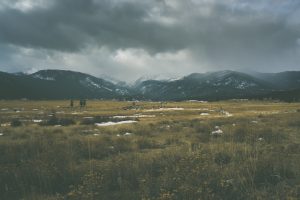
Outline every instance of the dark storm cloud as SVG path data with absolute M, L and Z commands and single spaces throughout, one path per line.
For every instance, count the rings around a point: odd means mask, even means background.
M 61 53 L 61 56 L 49 59 L 54 66 L 54 59 L 73 64 L 68 53 L 72 53 L 81 58 L 78 62 L 89 60 L 89 54 L 87 49 L 92 49 L 94 63 L 88 62 L 90 67 L 97 66 L 106 72 L 113 73 L 118 71 L 118 66 L 124 67 L 123 72 L 130 65 L 136 65 L 134 69 L 142 71 L 146 70 L 150 71 L 149 66 L 154 71 L 160 70 L 165 66 L 166 71 L 172 71 L 172 66 L 177 63 L 186 67 L 186 72 L 205 71 L 227 68 L 232 69 L 246 69 L 270 71 L 281 71 L 291 69 L 299 69 L 300 55 L 300 0 L 268 0 L 264 1 L 258 0 L 149 0 L 142 1 L 138 0 L 54 0 L 50 1 L 42 0 L 1 0 L 0 5 L 0 45 L 8 47 L 14 46 L 16 53 L 19 46 L 21 54 L 25 56 L 29 65 L 31 63 L 26 53 L 24 55 L 24 48 L 28 48 L 35 52 L 30 55 L 35 61 L 38 57 L 45 57 Z M 109 64 L 114 71 L 99 67 L 97 53 L 104 59 L 102 63 Z M 6 54 L 11 59 L 4 59 L 1 63 L 9 64 L 10 60 L 16 60 L 15 56 L 8 55 L 13 51 L 7 50 Z M 132 62 L 134 56 L 139 56 L 138 62 Z M 22 63 L 22 58 L 18 57 L 18 63 Z M 43 55 L 36 50 L 42 50 Z M 47 67 L 47 62 L 42 63 Z M 177 59 L 178 54 L 181 61 Z
M 202 46 L 206 54 L 215 56 L 216 62 L 228 64 L 228 62 L 233 62 L 241 61 L 239 64 L 243 63 L 247 65 L 254 60 L 268 59 L 271 57 L 281 55 L 288 50 L 294 50 L 298 48 L 297 39 L 300 37 L 299 26 L 293 25 L 289 25 L 289 13 L 274 13 L 272 9 L 268 13 L 267 8 L 256 10 L 248 7 L 240 10 L 229 10 L 229 5 L 216 5 L 213 12 L 216 12 L 208 18 L 197 20 L 202 22 L 202 28 L 193 31 L 196 33 L 202 33 L 201 37 L 195 37 L 196 40 L 194 44 Z M 296 5 L 298 9 L 300 4 Z M 292 8 L 289 12 L 293 12 Z
M 115 49 L 132 47 L 143 48 L 156 52 L 161 51 L 176 50 L 197 45 L 201 48 L 206 48 L 209 54 L 227 49 L 234 51 L 238 51 L 244 48 L 265 51 L 272 49 L 277 50 L 277 45 L 284 49 L 296 45 L 295 41 L 299 36 L 299 28 L 286 26 L 288 15 L 299 8 L 299 4 L 292 0 L 287 12 L 278 6 L 285 6 L 278 1 L 268 1 L 275 4 L 274 8 L 280 11 L 271 10 L 267 7 L 258 8 L 265 5 L 256 1 L 226 1 L 197 1 L 125 1 L 101 0 L 97 1 L 89 0 L 54 0 L 50 6 L 42 9 L 33 9 L 25 12 L 11 7 L 0 11 L 0 22 L 1 26 L 0 37 L 1 42 L 17 45 L 36 47 L 66 51 L 77 51 L 91 43 L 96 43 L 101 46 L 107 46 Z M 163 19 L 176 21 L 174 23 L 164 24 Z M 210 12 L 205 15 L 200 12 Z M 174 3 L 178 7 L 171 7 Z M 152 12 L 155 8 L 158 12 Z
M 177 35 L 175 28 L 171 27 L 167 28 L 151 22 L 146 23 L 144 20 L 147 16 L 149 11 L 153 6 L 149 3 L 142 3 L 139 1 L 134 2 L 126 1 L 117 2 L 109 0 L 94 1 L 90 0 L 56 0 L 52 7 L 41 9 L 37 9 L 27 12 L 11 8 L 0 11 L 0 22 L 1 26 L 0 37 L 1 42 L 24 46 L 38 47 L 66 51 L 77 51 L 91 43 L 95 43 L 113 48 L 117 48 L 138 47 L 161 50 L 167 50 L 170 48 L 181 48 L 183 43 L 170 36 L 170 31 L 174 30 L 173 35 Z

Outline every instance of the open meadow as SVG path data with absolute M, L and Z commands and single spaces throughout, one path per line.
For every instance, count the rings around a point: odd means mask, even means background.
M 0 101 L 0 199 L 49 200 L 85 200 L 96 199 L 107 200 L 116 199 L 171 200 L 192 199 L 300 199 L 300 103 L 285 103 L 281 102 L 236 100 L 216 102 L 187 101 L 183 102 L 145 102 L 88 100 L 86 107 L 79 107 L 79 101 L 74 101 L 74 106 L 70 108 L 70 101 L 23 101 Z

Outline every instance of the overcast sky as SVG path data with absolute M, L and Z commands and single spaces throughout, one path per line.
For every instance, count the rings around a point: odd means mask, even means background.
M 13 72 L 21 71 L 28 72 L 34 72 L 41 69 L 65 69 L 79 71 L 98 76 L 104 74 L 121 80 L 132 81 L 141 76 L 160 74 L 164 76 L 176 77 L 195 72 L 202 72 L 228 69 L 267 72 L 273 72 L 291 70 L 300 70 L 300 0 L 294 0 L 0 0 L 0 71 Z

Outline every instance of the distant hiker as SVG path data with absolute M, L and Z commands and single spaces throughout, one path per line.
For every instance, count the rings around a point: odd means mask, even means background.
M 70 107 L 73 108 L 74 104 L 74 102 L 72 98 L 70 101 Z
M 86 100 L 85 99 L 81 99 L 80 102 L 80 106 L 81 108 L 86 106 Z

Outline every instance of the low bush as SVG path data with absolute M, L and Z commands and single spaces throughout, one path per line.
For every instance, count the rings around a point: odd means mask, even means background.
M 158 143 L 153 140 L 143 137 L 139 139 L 136 142 L 139 149 L 151 149 L 158 148 L 161 146 Z
M 248 134 L 248 130 L 244 127 L 241 127 L 234 129 L 233 134 L 233 140 L 236 142 L 245 142 L 246 139 Z
M 216 164 L 221 165 L 225 165 L 230 163 L 231 161 L 231 156 L 229 154 L 222 152 L 220 152 L 216 154 L 214 160 Z
M 13 127 L 17 127 L 22 126 L 22 122 L 18 119 L 13 119 L 11 122 L 11 126 Z
M 68 118 L 57 118 L 56 116 L 52 116 L 51 118 L 47 120 L 40 123 L 41 126 L 53 126 L 58 125 L 65 126 L 74 125 L 76 123 L 74 119 Z

